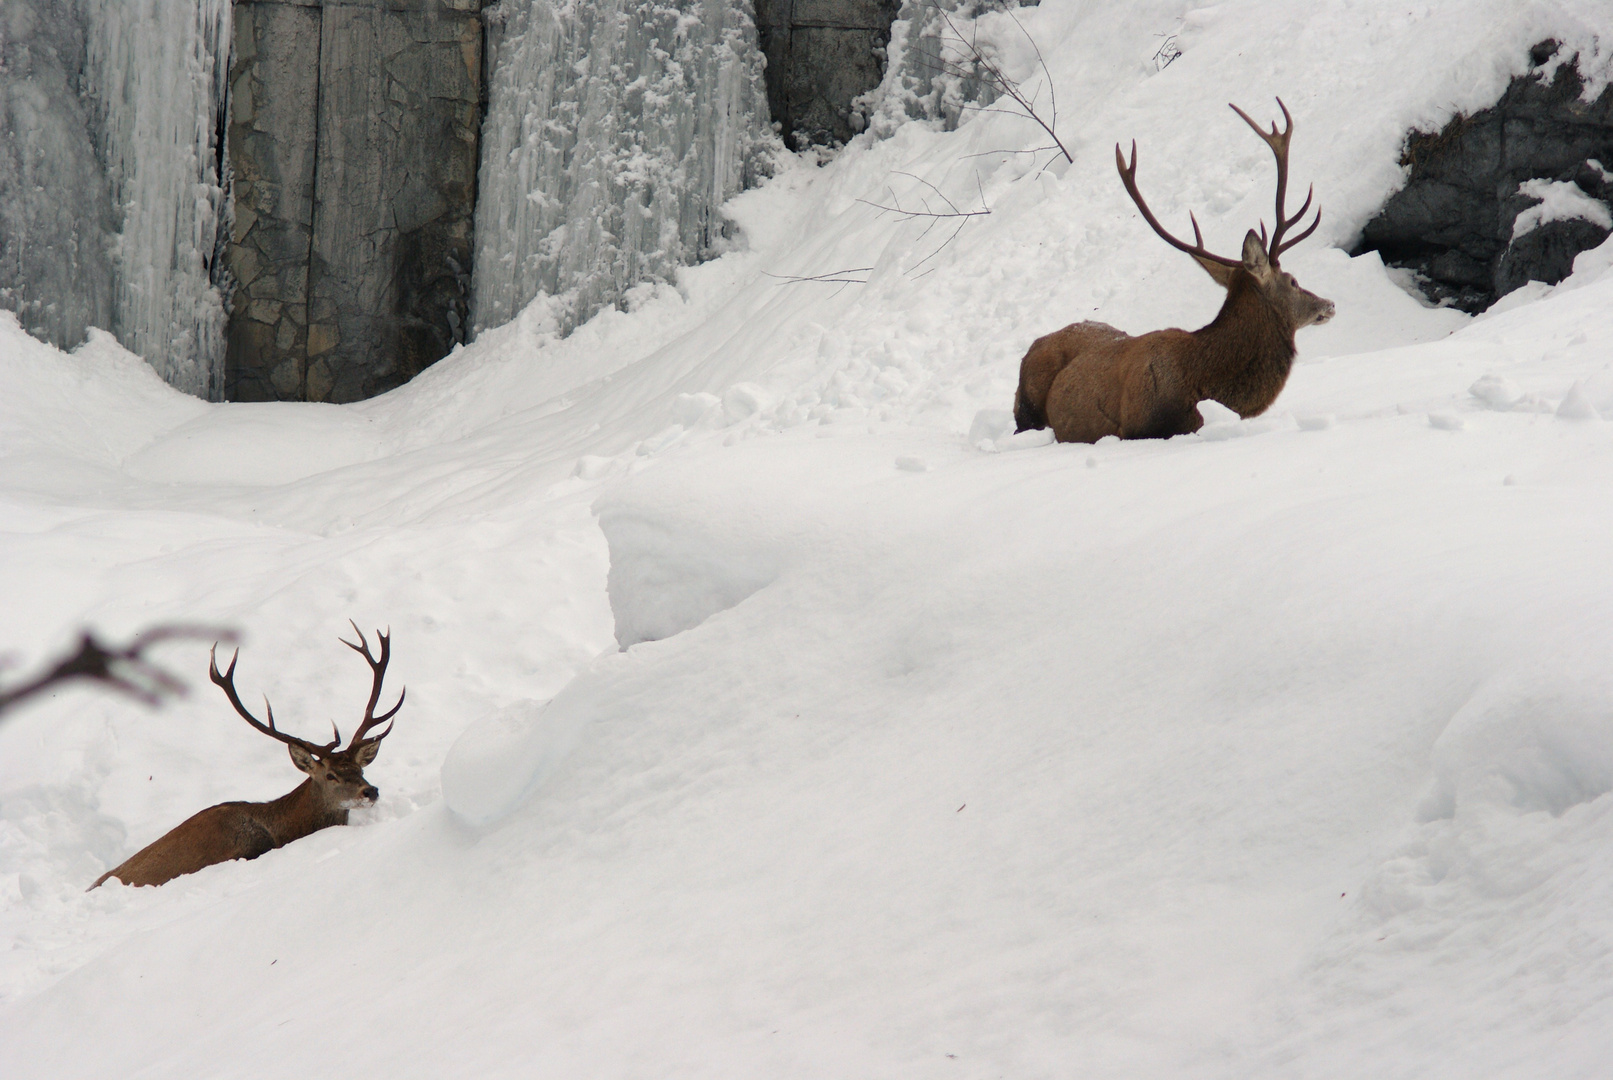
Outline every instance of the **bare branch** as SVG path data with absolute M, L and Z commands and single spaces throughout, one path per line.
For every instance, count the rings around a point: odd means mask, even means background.
M 1030 119 L 1045 131 L 1069 162 L 1073 162 L 1073 156 L 1055 131 L 1057 119 L 1056 94 L 1050 72 L 1036 42 L 1010 11 L 1010 17 L 1032 45 L 1050 93 L 1050 114 L 1046 118 L 1037 110 L 1034 97 L 1027 97 L 1020 84 L 1008 76 L 995 62 L 982 53 L 974 36 L 966 39 L 947 12 L 934 0 L 930 0 L 930 5 L 941 17 L 960 45 L 966 48 L 973 70 L 937 57 L 945 73 L 963 77 L 980 77 L 1002 96 L 1014 102 L 1019 108 L 1019 112 L 1007 111 Z
M 966 218 L 990 215 L 990 208 L 972 211 L 953 210 L 944 212 L 932 211 L 927 208 L 923 210 L 917 210 L 901 207 L 898 200 L 892 199 L 898 204 L 890 206 L 859 198 L 856 201 L 885 212 L 895 213 L 906 217 L 951 218 Z
M 108 646 L 97 639 L 91 631 L 83 631 L 77 649 L 60 659 L 37 676 L 17 686 L 0 691 L 0 714 L 54 685 L 77 679 L 94 681 L 155 708 L 166 696 L 182 696 L 187 691 L 184 682 L 146 658 L 145 652 L 157 645 L 176 640 L 207 640 L 233 642 L 239 638 L 233 629 L 193 624 L 164 624 L 149 629 L 139 634 L 123 647 Z
M 914 275 L 914 271 L 936 256 L 956 239 L 962 228 L 968 222 L 964 221 L 960 221 L 954 229 L 947 239 L 939 245 L 928 255 L 908 269 L 907 274 L 917 276 L 923 276 L 922 274 L 918 275 Z M 931 271 L 925 271 L 926 274 Z
M 763 275 L 778 280 L 781 285 L 808 282 L 819 282 L 845 284 L 867 284 L 867 278 L 847 278 L 838 275 L 864 274 L 872 271 L 873 267 L 862 267 L 858 268 L 848 268 L 817 275 L 779 275 L 763 271 Z
M 997 150 L 980 152 L 961 156 L 960 160 L 965 160 L 982 157 L 1002 155 L 1008 156 L 1019 155 L 1033 155 L 1050 151 L 1056 152 L 1058 148 L 1050 145 L 1025 149 L 1009 150 Z

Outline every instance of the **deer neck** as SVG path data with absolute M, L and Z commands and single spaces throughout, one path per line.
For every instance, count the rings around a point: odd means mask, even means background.
M 1197 346 L 1188 361 L 1184 380 L 1201 399 L 1212 399 L 1246 417 L 1261 413 L 1274 401 L 1286 382 L 1296 351 L 1293 328 L 1273 308 L 1247 273 L 1236 274 L 1223 306 L 1213 322 L 1193 333 Z
M 348 809 L 331 806 L 322 798 L 312 779 L 307 779 L 292 791 L 276 800 L 261 805 L 263 809 L 257 818 L 274 836 L 278 844 L 282 845 L 328 827 L 348 824 Z

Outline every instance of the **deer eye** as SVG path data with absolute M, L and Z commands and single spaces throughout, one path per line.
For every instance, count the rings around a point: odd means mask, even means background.
M 334 773 L 327 773 L 326 779 L 330 781 L 335 781 L 336 777 Z

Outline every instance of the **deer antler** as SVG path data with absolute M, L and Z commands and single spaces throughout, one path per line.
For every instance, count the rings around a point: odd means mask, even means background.
M 239 653 L 238 647 L 230 660 L 227 670 L 221 674 L 216 663 L 216 643 L 210 653 L 210 679 L 224 691 L 228 699 L 240 716 L 256 729 L 288 745 L 295 745 L 319 757 L 327 757 L 340 742 L 339 731 L 331 743 L 322 746 L 282 732 L 276 728 L 271 706 L 265 694 L 265 706 L 268 719 L 267 724 L 259 721 L 244 707 L 234 686 L 233 677 Z
M 1276 98 L 1287 126 L 1280 133 L 1274 121 L 1268 133 L 1246 113 L 1234 104 L 1228 104 L 1271 148 L 1276 160 L 1277 178 L 1275 201 L 1276 224 L 1267 247 L 1269 260 L 1276 265 L 1279 261 L 1280 255 L 1308 237 L 1319 226 L 1320 208 L 1310 226 L 1297 236 L 1284 243 L 1283 236 L 1288 229 L 1299 222 L 1309 210 L 1314 192 L 1314 185 L 1309 189 L 1304 203 L 1292 217 L 1286 216 L 1285 204 L 1288 175 L 1288 159 L 1289 143 L 1293 128 L 1292 118 L 1281 99 Z M 1262 240 L 1266 238 L 1262 222 Z
M 364 740 L 366 733 L 377 725 L 391 720 L 401 708 L 406 694 L 406 688 L 401 692 L 398 701 L 391 709 L 379 716 L 373 712 L 379 700 L 386 669 L 390 658 L 390 635 L 377 629 L 380 652 L 378 657 L 372 654 L 366 638 L 355 622 L 349 620 L 361 645 L 340 638 L 341 642 L 362 655 L 370 665 L 373 673 L 373 684 L 362 723 L 344 752 L 350 752 L 357 748 L 361 742 L 377 743 L 386 737 L 392 729 L 390 722 L 386 729 L 372 739 Z
M 1126 190 L 1148 223 L 1159 236 L 1171 245 L 1204 263 L 1213 263 L 1223 267 L 1236 268 L 1242 265 L 1241 261 L 1213 254 L 1204 247 L 1200 228 L 1191 210 L 1190 215 L 1195 235 L 1195 245 L 1189 245 L 1167 232 L 1152 213 L 1139 191 L 1135 179 L 1137 152 L 1136 143 L 1133 139 L 1130 165 L 1126 163 L 1118 143 L 1115 149 L 1117 167 Z

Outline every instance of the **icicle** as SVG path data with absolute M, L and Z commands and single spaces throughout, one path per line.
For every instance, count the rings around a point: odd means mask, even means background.
M 477 249 L 473 288 L 473 325 L 478 331 L 508 321 L 540 292 L 567 299 L 561 330 L 566 332 L 643 280 L 670 280 L 678 267 L 708 256 L 721 232 L 716 208 L 764 170 L 771 138 L 754 23 L 746 0 L 577 0 L 558 7 L 546 0 L 509 0 L 490 12 L 490 105 L 484 128 L 476 224 Z
M 66 349 L 81 343 L 88 327 L 110 325 L 112 286 L 110 243 L 114 222 L 104 176 L 97 160 L 79 84 L 86 38 L 77 0 L 3 0 L 0 4 L 0 306 L 16 311 L 25 330 Z
M 225 107 L 231 20 L 230 0 L 88 0 L 87 91 L 97 111 L 101 152 L 121 228 L 117 246 L 112 329 L 125 346 L 144 357 L 170 385 L 213 401 L 222 398 L 225 312 L 215 273 L 215 251 L 227 211 L 222 184 L 222 114 Z

